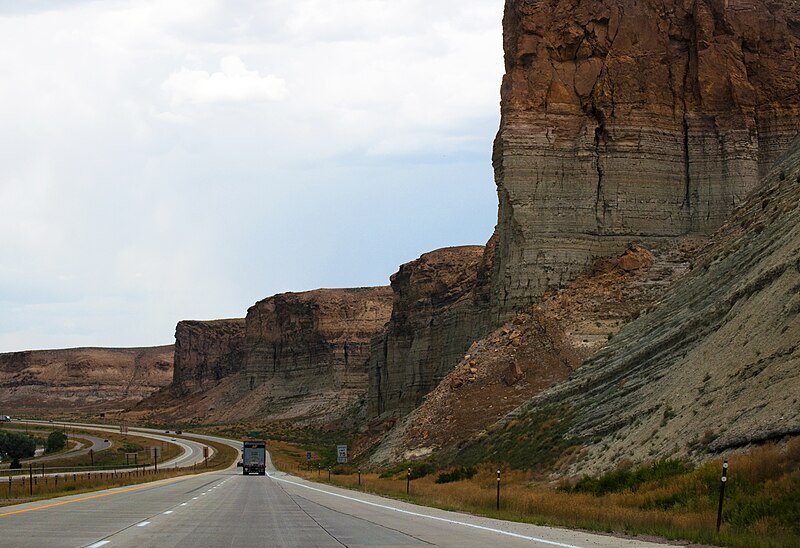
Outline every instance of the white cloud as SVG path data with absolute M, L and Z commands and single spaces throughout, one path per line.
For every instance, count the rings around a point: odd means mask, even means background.
M 42 2 L 49 9 L 0 14 L 0 60 L 5 84 L 0 94 L 0 352 L 49 346 L 158 344 L 170 340 L 177 319 L 242 316 L 251 302 L 277 292 L 325 286 L 384 283 L 398 265 L 438 246 L 481 242 L 496 221 L 496 199 L 490 164 L 491 141 L 497 127 L 500 78 L 503 67 L 500 29 L 504 0 L 338 0 L 335 5 L 319 0 L 115 0 L 106 2 Z
M 274 101 L 285 99 L 288 93 L 286 81 L 271 74 L 262 77 L 257 71 L 248 70 L 243 61 L 237 56 L 226 56 L 220 62 L 221 72 L 210 73 L 203 70 L 189 70 L 185 68 L 171 74 L 162 85 L 162 89 L 168 93 L 170 104 L 175 106 L 187 103 L 197 104 L 231 102 Z

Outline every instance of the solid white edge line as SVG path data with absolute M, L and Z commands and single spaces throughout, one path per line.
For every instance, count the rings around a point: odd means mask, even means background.
M 87 548 L 98 548 L 105 545 L 110 543 L 110 541 L 106 540 L 102 540 L 88 546 Z
M 556 546 L 563 548 L 584 548 L 579 546 L 519 534 L 498 529 L 467 523 L 440 517 L 423 514 L 363 500 L 353 497 L 327 491 L 288 480 L 276 477 L 270 474 L 267 474 L 271 479 L 287 483 L 318 492 L 371 506 L 389 510 L 409 515 L 448 523 L 495 533 L 525 540 Z

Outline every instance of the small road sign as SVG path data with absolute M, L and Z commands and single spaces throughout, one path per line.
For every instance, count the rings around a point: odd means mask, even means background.
M 310 461 L 312 457 L 312 453 L 309 451 L 307 451 L 306 455 L 307 461 Z
M 347 445 L 337 445 L 337 462 L 341 464 L 347 463 Z

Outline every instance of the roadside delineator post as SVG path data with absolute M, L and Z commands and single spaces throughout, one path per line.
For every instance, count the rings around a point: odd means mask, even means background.
M 331 467 L 328 467 L 328 479 L 330 482 L 331 476 Z
M 501 472 L 499 468 L 497 470 L 497 490 L 496 505 L 496 509 L 499 510 L 500 508 L 500 481 Z
M 410 466 L 407 470 L 407 495 L 410 494 L 410 482 L 411 470 Z
M 358 472 L 358 484 L 360 487 L 361 483 L 361 471 L 359 467 Z
M 722 520 L 723 501 L 724 499 L 725 488 L 727 480 L 728 462 L 726 458 L 723 463 L 723 467 L 721 479 L 720 494 L 717 517 L 716 528 L 717 533 L 719 533 L 720 528 Z
M 33 493 L 33 477 L 32 464 L 29 463 L 29 479 L 30 477 L 29 486 L 29 492 L 31 496 Z

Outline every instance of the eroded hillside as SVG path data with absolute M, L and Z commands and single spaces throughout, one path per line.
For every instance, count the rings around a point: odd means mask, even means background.
M 683 456 L 701 460 L 714 453 L 800 434 L 800 139 L 781 162 L 775 165 L 760 186 L 713 237 L 713 241 L 693 263 L 692 271 L 676 283 L 663 299 L 622 329 L 609 343 L 561 383 L 510 414 L 491 434 L 481 433 L 463 450 L 468 454 L 489 456 L 515 439 L 524 439 L 545 426 L 559 432 L 560 449 L 581 458 L 582 472 L 613 467 L 623 461 L 640 461 Z
M 29 351 L 0 354 L 0 406 L 8 413 L 38 416 L 118 409 L 130 406 L 169 384 L 172 379 L 173 345 L 159 347 L 115 349 L 107 348 L 82 348 L 58 350 Z

